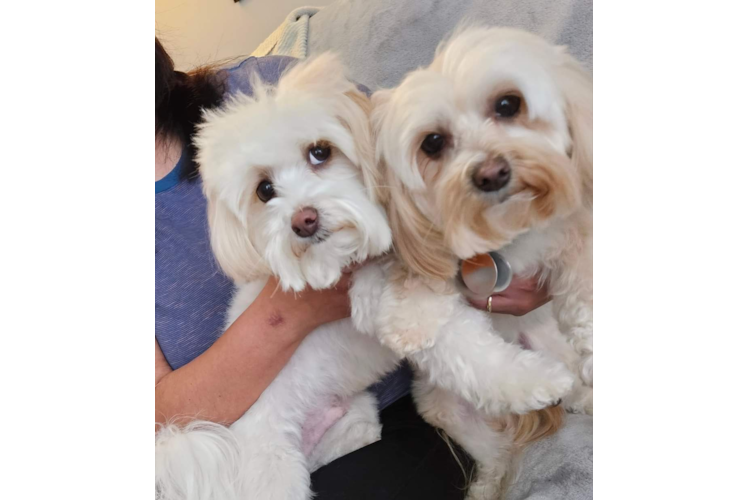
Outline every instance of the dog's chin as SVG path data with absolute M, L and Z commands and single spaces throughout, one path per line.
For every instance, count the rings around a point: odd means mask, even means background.
M 314 289 L 326 289 L 332 287 L 341 277 L 344 269 L 353 264 L 362 262 L 368 258 L 369 252 L 365 247 L 364 240 L 358 232 L 350 229 L 338 230 L 340 231 L 322 233 L 318 238 L 314 236 L 299 244 L 298 238 L 290 241 L 289 251 L 283 252 L 277 252 L 269 253 L 267 257 L 272 271 L 279 279 L 282 289 L 286 290 L 301 291 L 307 287 Z
M 285 290 L 301 291 L 308 286 L 313 289 L 326 289 L 331 287 L 340 279 L 345 268 L 382 254 L 390 248 L 392 241 L 392 236 L 383 210 L 377 206 L 364 203 L 357 203 L 354 210 L 329 205 L 323 209 L 325 220 L 315 235 L 307 238 L 301 238 L 289 231 L 275 234 L 268 242 L 264 255 L 271 271 L 279 279 L 281 287 Z
M 501 204 L 507 201 L 513 194 L 517 195 L 516 191 L 511 186 L 507 186 L 495 192 L 485 193 L 476 188 L 473 188 L 475 195 L 481 197 L 485 204 L 492 206 Z

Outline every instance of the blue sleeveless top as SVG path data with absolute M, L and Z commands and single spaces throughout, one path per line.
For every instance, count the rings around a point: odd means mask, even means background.
M 179 175 L 185 161 L 183 157 L 167 176 L 155 183 L 155 328 L 156 338 L 167 361 L 174 370 L 183 366 L 207 350 L 222 333 L 226 313 L 234 288 L 232 281 L 224 275 L 213 257 L 210 246 L 206 201 L 202 192 L 202 183 L 200 179 L 190 181 L 181 179 Z M 239 92 L 251 94 L 250 75 L 257 71 L 264 82 L 276 84 L 283 70 L 296 59 L 279 56 L 258 58 L 251 57 L 234 67 L 225 70 L 228 94 Z M 410 391 L 411 374 L 406 364 L 372 388 L 383 408 Z

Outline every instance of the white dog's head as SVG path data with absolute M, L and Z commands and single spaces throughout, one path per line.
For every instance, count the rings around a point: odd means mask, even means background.
M 516 29 L 472 28 L 461 32 L 440 47 L 431 66 L 411 72 L 397 89 L 381 91 L 373 95 L 378 159 L 386 165 L 385 183 L 389 188 L 388 211 L 398 253 L 409 267 L 422 275 L 441 278 L 454 277 L 456 260 L 501 248 L 520 234 L 591 201 L 592 181 L 592 79 L 562 47 L 553 47 L 539 37 Z
M 377 200 L 377 173 L 374 167 L 373 136 L 369 122 L 370 101 L 347 78 L 344 66 L 332 54 L 324 54 L 314 59 L 299 63 L 282 76 L 276 89 L 262 84 L 257 77 L 253 82 L 253 96 L 238 95 L 217 111 L 207 112 L 195 140 L 198 150 L 197 158 L 208 202 L 212 249 L 221 267 L 236 281 L 243 282 L 272 274 L 276 275 L 284 289 L 302 290 L 307 284 L 314 288 L 327 288 L 338 280 L 345 266 L 385 252 L 391 244 L 391 235 L 383 209 Z

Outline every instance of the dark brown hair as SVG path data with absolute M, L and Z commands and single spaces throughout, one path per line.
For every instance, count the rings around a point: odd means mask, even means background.
M 175 70 L 173 61 L 157 38 L 155 42 L 155 119 L 156 135 L 166 139 L 177 139 L 187 146 L 188 160 L 181 173 L 182 178 L 194 179 L 197 175 L 197 169 L 194 160 L 196 151 L 192 140 L 197 124 L 201 121 L 203 109 L 215 108 L 221 103 L 225 88 L 223 80 L 214 67 L 209 66 L 196 69 L 187 73 Z

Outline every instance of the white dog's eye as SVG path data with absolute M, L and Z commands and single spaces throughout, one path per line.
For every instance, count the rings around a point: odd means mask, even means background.
M 424 153 L 430 157 L 434 157 L 438 156 L 443 149 L 446 141 L 444 136 L 436 133 L 433 133 L 426 136 L 423 141 L 421 145 L 421 149 Z
M 325 162 L 329 158 L 331 153 L 331 149 L 329 146 L 321 145 L 315 145 L 310 148 L 309 153 L 309 160 L 312 165 L 319 165 Z
M 263 203 L 267 203 L 271 199 L 275 197 L 275 192 L 272 183 L 266 180 L 262 180 L 259 184 L 256 191 L 258 197 Z
M 513 95 L 507 95 L 499 98 L 495 104 L 495 113 L 502 118 L 510 118 L 516 115 L 520 111 L 521 103 L 520 97 Z

